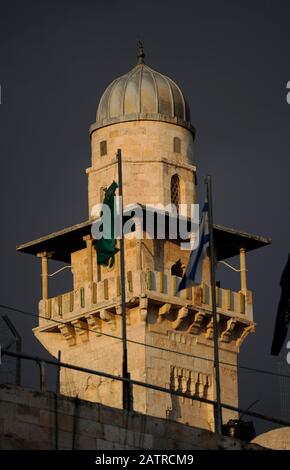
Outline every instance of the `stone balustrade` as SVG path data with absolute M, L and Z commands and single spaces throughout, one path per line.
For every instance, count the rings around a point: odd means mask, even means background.
M 79 316 L 83 313 L 87 313 L 102 309 L 109 308 L 120 308 L 121 285 L 119 276 L 113 276 L 96 283 L 86 283 L 80 288 L 39 302 L 40 326 L 44 325 L 52 319 L 71 319 Z M 128 302 L 141 297 L 152 297 L 163 302 L 175 304 L 188 307 L 193 306 L 207 310 L 211 310 L 211 287 L 204 283 L 200 286 L 189 288 L 177 293 L 180 278 L 165 272 L 149 271 L 128 271 L 126 277 L 126 298 Z M 248 290 L 246 295 L 241 292 L 234 292 L 229 289 L 224 289 L 216 287 L 217 309 L 218 313 L 233 317 L 238 317 L 253 321 L 252 302 L 252 292 Z

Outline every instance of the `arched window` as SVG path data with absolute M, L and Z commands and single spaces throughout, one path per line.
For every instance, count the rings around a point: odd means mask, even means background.
M 174 137 L 173 142 L 173 151 L 176 153 L 181 153 L 181 139 L 178 137 Z
M 171 204 L 173 204 L 176 206 L 177 212 L 178 212 L 180 201 L 180 183 L 179 178 L 177 174 L 174 174 L 171 179 Z

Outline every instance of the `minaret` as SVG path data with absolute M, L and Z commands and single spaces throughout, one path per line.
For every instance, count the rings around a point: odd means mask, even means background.
M 91 150 L 92 156 L 91 167 L 87 169 L 89 217 L 87 221 L 19 246 L 18 250 L 40 256 L 42 263 L 42 298 L 39 304 L 40 320 L 33 333 L 54 357 L 61 350 L 62 361 L 118 375 L 122 374 L 122 358 L 119 260 L 117 254 L 114 268 L 97 266 L 95 245 L 91 233 L 91 226 L 96 217 L 95 206 L 103 200 L 104 191 L 117 177 L 116 150 L 121 148 L 123 156 L 124 204 L 193 204 L 196 199 L 196 168 L 194 164 L 193 147 L 195 132 L 190 120 L 189 108 L 182 92 L 173 80 L 144 64 L 144 51 L 140 46 L 137 65 L 126 74 L 114 80 L 103 93 L 98 106 L 96 121 L 90 128 Z M 126 296 L 129 370 L 133 379 L 189 393 L 194 396 L 214 399 L 213 339 L 208 260 L 204 262 L 203 284 L 176 295 L 176 288 L 189 257 L 189 251 L 181 250 L 181 239 L 147 239 L 145 227 L 141 241 L 131 236 L 125 240 Z M 217 262 L 240 254 L 241 266 L 241 290 L 233 293 L 228 287 L 217 287 L 218 314 L 220 321 L 220 351 L 222 402 L 238 406 L 237 358 L 240 346 L 248 333 L 254 331 L 252 295 L 246 284 L 246 252 L 268 244 L 267 239 L 215 225 L 214 230 Z M 136 386 L 133 390 L 134 411 L 176 420 L 199 427 L 214 430 L 213 407 L 190 399 L 184 399 Z M 61 393 L 117 407 L 122 407 L 122 391 L 120 383 L 84 373 L 61 370 Z M 73 280 L 73 291 L 49 298 L 48 273 L 49 257 L 71 265 Z M 236 416 L 233 412 L 223 411 L 223 421 Z
M 89 206 L 90 216 L 93 205 L 102 201 L 104 189 L 117 177 L 116 168 L 116 149 L 121 147 L 123 155 L 124 179 L 124 204 L 134 203 L 149 204 L 170 204 L 173 198 L 175 202 L 191 204 L 195 202 L 195 167 L 193 163 L 193 152 L 194 130 L 190 122 L 190 115 L 187 103 L 179 87 L 169 78 L 153 70 L 144 63 L 144 53 L 142 48 L 138 55 L 138 63 L 132 70 L 112 82 L 102 95 L 97 112 L 96 121 L 90 128 L 92 159 L 92 165 L 87 171 L 89 179 Z

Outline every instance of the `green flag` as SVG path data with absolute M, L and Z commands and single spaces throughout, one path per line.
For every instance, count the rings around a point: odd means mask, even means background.
M 95 243 L 97 251 L 97 264 L 101 265 L 105 265 L 111 267 L 114 265 L 114 255 L 119 251 L 116 247 L 116 240 L 114 237 L 114 229 L 115 199 L 115 192 L 118 185 L 114 180 L 113 182 L 106 191 L 104 196 L 103 205 L 107 205 L 110 210 L 108 214 L 108 211 L 101 212 L 101 216 L 103 220 L 100 227 L 103 233 L 103 237 L 96 241 Z

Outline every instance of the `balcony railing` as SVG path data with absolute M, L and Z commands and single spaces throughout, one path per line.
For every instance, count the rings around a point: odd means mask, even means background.
M 108 278 L 96 283 L 86 283 L 81 287 L 70 292 L 59 295 L 39 302 L 39 312 L 45 319 L 40 318 L 40 325 L 44 325 L 48 320 L 56 318 L 62 318 L 66 319 L 101 308 L 112 307 L 120 305 L 121 285 L 119 276 Z M 156 299 L 179 305 L 190 305 L 207 310 L 211 310 L 211 287 L 205 283 L 195 287 L 188 288 L 177 294 L 177 288 L 181 278 L 172 275 L 168 273 L 153 271 L 128 271 L 126 277 L 126 297 L 127 301 L 132 298 L 147 295 L 148 297 L 152 296 Z M 252 296 L 251 291 L 247 291 L 246 295 L 241 292 L 234 292 L 229 289 L 216 288 L 217 312 L 223 314 L 230 316 L 238 316 L 253 321 L 252 306 Z

